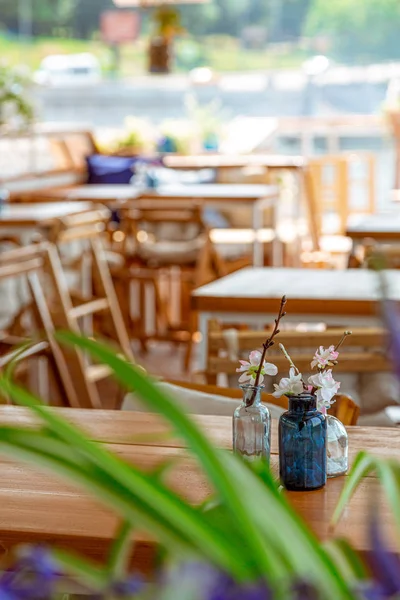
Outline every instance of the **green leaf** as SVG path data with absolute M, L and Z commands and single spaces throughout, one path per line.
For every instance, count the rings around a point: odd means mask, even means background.
M 154 513 L 151 530 L 153 531 L 158 519 L 163 522 L 165 527 L 172 529 L 183 538 L 211 557 L 224 568 L 231 570 L 239 577 L 248 576 L 253 571 L 246 564 L 241 555 L 240 547 L 232 548 L 231 543 L 224 537 L 218 537 L 211 527 L 207 527 L 207 523 L 202 520 L 195 508 L 184 502 L 163 485 L 128 465 L 97 444 L 89 440 L 76 428 L 50 410 L 37 403 L 37 399 L 33 397 L 25 390 L 21 389 L 5 380 L 0 380 L 0 387 L 18 402 L 30 407 L 42 417 L 55 435 L 64 440 L 68 444 L 88 458 L 111 478 L 114 486 L 118 485 L 127 488 L 126 492 L 132 494 L 132 502 L 140 502 L 146 507 L 147 513 Z
M 110 576 L 110 580 L 115 580 L 125 575 L 129 566 L 129 561 L 133 544 L 132 533 L 133 530 L 131 521 L 124 521 L 121 525 L 118 533 L 112 545 L 107 564 L 107 569 Z
M 101 591 L 106 587 L 109 580 L 108 577 L 108 572 L 93 562 L 79 555 L 63 550 L 52 548 L 52 556 L 60 566 L 63 573 L 69 574 L 71 576 L 79 582 L 85 585 L 93 591 Z
M 376 469 L 376 459 L 368 454 L 364 451 L 363 451 L 358 454 L 348 475 L 340 497 L 331 520 L 331 527 L 333 528 L 339 520 L 344 510 L 357 488 L 361 480 L 370 472 Z
M 276 557 L 271 558 L 271 554 L 260 532 L 247 508 L 246 499 L 243 494 L 243 489 L 239 490 L 234 486 L 232 480 L 226 473 L 218 452 L 189 416 L 185 414 L 177 402 L 167 394 L 163 392 L 143 374 L 142 369 L 129 363 L 107 347 L 92 340 L 82 337 L 70 332 L 57 333 L 58 340 L 71 345 L 76 345 L 88 352 L 98 360 L 112 368 L 117 379 L 123 386 L 139 395 L 143 402 L 170 421 L 177 434 L 185 440 L 203 467 L 210 480 L 223 499 L 225 508 L 237 522 L 241 532 L 240 547 L 246 546 L 247 552 L 242 555 L 242 567 L 253 572 L 255 566 L 259 576 L 263 577 L 267 571 L 272 577 L 276 577 Z
M 400 465 L 392 459 L 385 460 L 377 458 L 375 460 L 375 464 L 378 476 L 381 481 L 386 496 L 393 513 L 399 534 L 400 534 L 400 513 L 399 509 L 400 503 Z
M 368 573 L 358 554 L 354 550 L 346 540 L 342 539 L 333 539 L 326 543 L 324 547 L 339 571 L 343 574 L 346 580 L 350 582 L 356 580 L 366 581 L 368 578 Z
M 237 457 L 224 453 L 226 469 L 238 489 L 245 489 L 248 507 L 256 524 L 267 540 L 268 545 L 271 551 L 285 558 L 285 562 L 290 565 L 290 571 L 316 583 L 324 594 L 323 598 L 335 600 L 340 597 L 342 599 L 354 597 L 343 575 L 336 570 L 332 561 L 315 537 L 282 495 L 277 495 L 272 486 L 273 475 L 269 475 L 271 482 L 267 486 L 254 476 L 248 476 L 249 470 Z M 265 507 L 268 507 L 268 519 L 265 518 Z M 268 476 L 266 471 L 264 477 Z

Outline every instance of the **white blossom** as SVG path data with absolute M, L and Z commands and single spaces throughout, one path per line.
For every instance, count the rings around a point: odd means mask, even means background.
M 302 381 L 302 375 L 299 373 L 297 376 L 295 369 L 291 368 L 289 372 L 289 378 L 282 378 L 278 385 L 274 384 L 275 391 L 273 392 L 273 396 L 277 398 L 281 397 L 283 395 L 296 395 L 300 394 L 304 391 L 304 387 Z
M 319 409 L 323 407 L 328 408 L 332 405 L 332 399 L 337 393 L 340 387 L 340 382 L 336 382 L 333 378 L 331 369 L 328 370 L 322 371 L 315 375 L 309 377 L 308 381 L 316 390 L 317 404 Z
M 239 360 L 241 366 L 235 371 L 242 374 L 239 379 L 239 383 L 252 383 L 255 381 L 262 357 L 262 353 L 256 350 L 251 352 L 249 355 L 249 361 Z M 275 376 L 277 374 L 278 370 L 274 364 L 264 361 L 259 380 L 260 386 L 263 382 L 265 375 Z

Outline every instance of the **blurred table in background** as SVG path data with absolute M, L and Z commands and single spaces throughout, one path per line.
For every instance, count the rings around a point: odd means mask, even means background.
M 279 200 L 279 190 L 277 186 L 257 184 L 179 184 L 175 185 L 162 185 L 153 190 L 146 190 L 140 196 L 140 200 L 161 200 L 167 202 L 197 202 L 218 208 L 228 207 L 232 209 L 241 206 L 251 209 L 252 219 L 252 228 L 254 232 L 253 249 L 253 264 L 261 267 L 264 263 L 263 239 L 261 233 L 263 226 L 263 214 L 265 210 L 269 209 L 271 213 L 271 221 L 270 226 L 274 235 L 272 241 L 272 264 L 277 266 L 282 265 L 282 245 L 275 233 L 277 226 L 277 208 Z
M 46 229 L 54 225 L 58 219 L 86 212 L 96 207 L 90 202 L 54 202 L 50 203 L 19 204 L 7 203 L 0 208 L 0 230 L 8 228 L 19 229 L 19 228 L 30 229 Z
M 400 242 L 400 212 L 385 213 L 375 214 L 351 218 L 346 229 L 346 235 L 354 241 L 359 241 L 368 238 L 372 238 L 377 241 L 386 242 Z
M 292 322 L 322 322 L 332 325 L 339 325 L 347 328 L 357 325 L 370 325 L 379 322 L 379 302 L 380 298 L 379 279 L 374 271 L 363 269 L 334 270 L 310 269 L 246 268 L 199 288 L 192 293 L 192 309 L 198 313 L 202 341 L 200 345 L 200 370 L 204 368 L 207 350 L 206 345 L 209 320 L 216 319 L 225 322 L 251 323 L 261 328 L 272 322 L 276 317 L 281 297 L 286 294 L 288 301 L 287 307 L 288 319 Z M 389 287 L 389 297 L 400 302 L 400 270 L 387 270 L 386 274 Z
M 76 202 L 81 201 L 89 201 L 108 205 L 113 204 L 123 203 L 129 200 L 135 200 L 138 196 L 138 191 L 134 186 L 121 184 L 84 184 L 82 185 L 48 188 L 33 191 L 32 193 L 21 194 L 20 201 L 25 202 L 51 202 L 72 201 Z

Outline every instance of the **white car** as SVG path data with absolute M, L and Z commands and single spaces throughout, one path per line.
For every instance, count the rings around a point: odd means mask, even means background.
M 55 86 L 68 86 L 91 85 L 99 83 L 102 78 L 100 63 L 96 57 L 89 53 L 83 53 L 81 54 L 59 55 L 54 55 L 46 57 L 41 63 L 39 70 L 34 75 L 34 82 L 39 85 Z

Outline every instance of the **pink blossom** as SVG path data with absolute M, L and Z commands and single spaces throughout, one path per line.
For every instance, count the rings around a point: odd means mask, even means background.
M 311 367 L 313 368 L 316 366 L 320 369 L 325 369 L 326 367 L 330 367 L 334 366 L 335 362 L 336 362 L 340 352 L 335 351 L 335 348 L 332 344 L 328 349 L 324 349 L 324 347 L 320 345 L 319 351 L 317 350 L 311 363 Z

